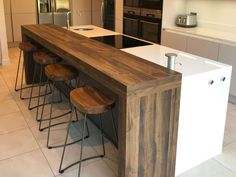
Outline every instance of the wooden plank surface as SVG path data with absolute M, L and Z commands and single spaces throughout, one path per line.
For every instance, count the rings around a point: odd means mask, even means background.
M 85 37 L 54 25 L 28 25 L 22 27 L 22 32 L 29 37 L 34 40 L 45 46 L 62 57 L 66 60 L 72 62 L 82 71 L 86 70 L 87 74 L 94 77 L 94 72 L 96 72 L 97 80 L 104 78 L 102 82 L 106 80 L 115 84 L 116 84 L 116 89 L 120 89 L 119 91 L 127 92 L 142 88 L 148 87 L 153 84 L 156 85 L 167 81 L 167 78 L 175 80 L 175 79 L 180 77 L 180 74 L 167 69 L 163 67 L 127 53 L 120 50 L 94 40 Z

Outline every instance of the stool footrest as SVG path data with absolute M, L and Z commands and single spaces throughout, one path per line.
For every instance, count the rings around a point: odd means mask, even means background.
M 49 149 L 58 148 L 66 146 L 72 145 L 81 141 L 82 141 L 82 137 L 81 139 L 74 141 L 70 143 L 65 144 L 67 145 L 64 144 L 52 146 L 48 146 Z M 83 138 L 85 139 L 89 138 L 89 135 L 88 135 Z
M 61 170 L 59 170 L 59 173 L 62 173 L 69 168 L 77 164 L 85 161 L 90 160 L 97 158 L 102 158 L 105 156 L 103 155 L 96 155 L 98 156 L 94 156 L 83 159 L 80 161 L 75 162 Z

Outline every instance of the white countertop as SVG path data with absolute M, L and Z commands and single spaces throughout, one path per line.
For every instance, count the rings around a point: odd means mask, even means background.
M 225 44 L 236 46 L 236 33 L 232 31 L 228 30 L 224 30 L 223 28 L 215 28 L 215 29 L 207 27 L 195 27 L 191 28 L 175 27 L 168 27 L 163 29 L 166 31 L 174 32 L 176 33 L 180 33 L 186 35 L 195 37 L 206 38 L 212 41 Z
M 80 26 L 74 26 L 70 27 L 70 30 L 76 33 L 83 35 L 87 37 L 93 37 L 104 36 L 115 35 L 120 34 L 109 30 L 107 30 L 103 28 L 98 27 L 93 25 L 82 25 Z M 78 29 L 82 29 L 85 28 L 89 28 L 93 30 L 84 31 L 82 30 L 75 30 Z
M 167 67 L 167 57 L 164 55 L 167 53 L 174 53 L 178 54 L 178 56 L 176 60 L 175 71 L 182 73 L 184 77 L 196 74 L 208 72 L 216 69 L 230 66 L 224 64 L 207 59 L 194 55 L 186 53 L 173 49 L 156 44 L 153 44 L 153 45 L 137 47 L 122 49 L 121 50 L 149 61 L 158 64 L 162 66 Z M 99 36 L 116 35 L 121 34 L 115 32 L 98 27 L 91 25 L 83 25 L 85 26 L 80 26 L 70 27 L 71 31 L 78 33 L 87 37 L 95 37 Z M 78 28 L 93 28 L 93 30 L 87 31 L 81 31 L 73 30 Z

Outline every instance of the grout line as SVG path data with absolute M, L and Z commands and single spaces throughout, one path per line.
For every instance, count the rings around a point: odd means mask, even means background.
M 20 156 L 24 156 L 22 155 L 28 154 L 35 151 L 37 151 L 41 148 L 37 148 L 26 152 L 20 153 L 16 155 L 9 157 L 8 157 L 4 159 L 0 159 L 0 164 L 3 160 L 4 161 Z
M 229 171 L 233 174 L 236 175 L 236 172 L 231 169 L 221 162 L 214 158 L 213 159 L 213 160 L 224 168 Z

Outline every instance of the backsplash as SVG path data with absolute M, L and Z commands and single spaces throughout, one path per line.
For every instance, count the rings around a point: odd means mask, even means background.
M 230 28 L 227 30 L 231 31 L 235 31 L 236 27 L 236 0 L 186 0 L 186 12 L 197 12 L 198 14 L 198 18 L 199 26 L 209 27 L 212 28 L 218 28 L 220 29 L 218 30 Z

